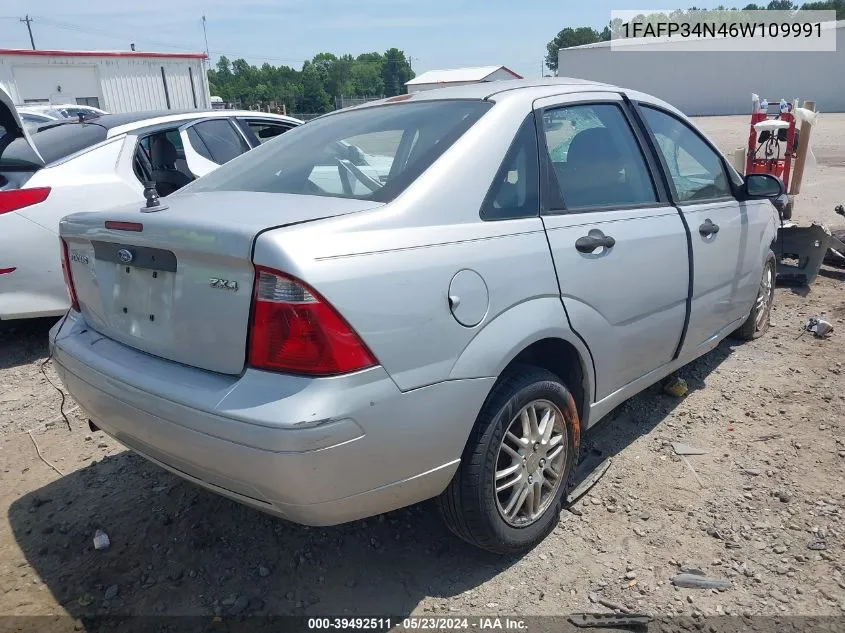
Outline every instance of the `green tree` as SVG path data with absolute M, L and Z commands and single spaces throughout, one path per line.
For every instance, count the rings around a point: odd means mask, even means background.
M 553 71 L 558 71 L 558 49 L 594 43 L 602 41 L 602 35 L 594 29 L 590 27 L 580 27 L 576 28 L 566 27 L 557 34 L 557 36 L 547 44 L 547 54 L 545 60 L 546 66 Z
M 391 48 L 386 51 L 383 58 L 383 64 L 381 72 L 384 88 L 384 92 L 385 96 L 391 96 L 406 93 L 405 83 L 414 77 L 410 64 L 403 51 L 396 48 Z
M 836 19 L 841 20 L 845 19 L 845 0 L 827 0 L 829 1 L 812 2 L 803 4 L 800 10 L 831 10 L 836 11 Z
M 381 62 L 356 60 L 351 67 L 351 79 L 354 96 L 363 97 L 381 97 L 384 93 L 384 83 L 381 73 Z
M 310 62 L 306 61 L 301 72 L 302 94 L 299 107 L 303 113 L 315 113 L 320 114 L 330 111 L 332 107 L 332 101 L 325 89 L 325 78 L 320 70 L 324 71 L 321 67 Z

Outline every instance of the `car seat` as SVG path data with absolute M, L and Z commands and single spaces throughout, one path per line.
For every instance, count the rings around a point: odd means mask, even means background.
M 565 201 L 566 207 L 587 207 L 629 202 L 637 199 L 629 183 L 621 179 L 626 161 L 615 143 L 609 130 L 603 127 L 595 127 L 580 131 L 573 137 L 568 149 L 566 163 L 554 163 Z
M 173 143 L 162 134 L 153 138 L 150 148 L 152 169 L 151 178 L 155 182 L 158 193 L 162 197 L 170 194 L 191 182 L 192 178 L 176 168 L 177 151 Z

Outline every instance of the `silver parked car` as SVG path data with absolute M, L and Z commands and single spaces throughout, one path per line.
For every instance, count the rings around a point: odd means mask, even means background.
M 624 400 L 710 350 L 732 331 L 749 340 L 765 332 L 773 299 L 775 232 L 784 185 L 768 174 L 742 178 L 680 111 L 646 94 L 576 79 L 482 84 L 404 95 L 318 118 L 230 162 L 166 199 L 104 213 L 76 213 L 63 219 L 60 230 L 72 310 L 50 333 L 55 362 L 67 388 L 97 427 L 164 468 L 225 496 L 303 524 L 330 525 L 366 517 L 435 497 L 450 529 L 471 543 L 494 552 L 522 552 L 538 543 L 556 525 L 567 479 L 578 457 L 580 435 Z

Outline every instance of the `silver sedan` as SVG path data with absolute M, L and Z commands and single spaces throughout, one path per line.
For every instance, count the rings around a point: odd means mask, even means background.
M 405 95 L 326 115 L 262 145 L 170 196 L 106 212 L 70 214 L 61 223 L 63 258 L 72 309 L 51 332 L 52 352 L 65 385 L 96 426 L 150 460 L 208 489 L 293 521 L 315 525 L 343 523 L 435 497 L 450 529 L 470 543 L 495 552 L 514 553 L 532 548 L 554 528 L 579 451 L 580 436 L 618 404 L 713 348 L 731 332 L 749 340 L 765 333 L 772 304 L 775 260 L 771 251 L 784 185 L 767 174 L 742 178 L 683 114 L 662 101 L 638 92 L 576 79 L 498 82 Z

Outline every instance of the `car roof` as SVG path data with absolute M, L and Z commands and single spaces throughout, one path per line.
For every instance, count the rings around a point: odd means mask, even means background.
M 95 123 L 106 128 L 110 137 L 138 129 L 160 124 L 177 123 L 208 118 L 229 118 L 238 116 L 247 117 L 258 117 L 272 119 L 297 125 L 302 124 L 301 120 L 291 117 L 258 111 L 240 110 L 188 110 L 182 111 L 165 110 L 161 111 L 151 111 L 120 114 L 108 114 L 88 119 L 88 123 Z
M 473 99 L 498 101 L 504 99 L 514 99 L 530 104 L 535 100 L 545 97 L 587 92 L 604 92 L 623 93 L 633 100 L 638 100 L 665 108 L 679 115 L 684 116 L 677 108 L 652 95 L 610 84 L 578 78 L 563 77 L 511 80 L 502 80 L 420 91 L 373 101 L 342 110 L 331 112 L 322 116 L 331 116 L 342 112 L 398 103 L 460 99 Z
M 459 86 L 440 88 L 415 92 L 366 103 L 358 107 L 409 100 L 476 99 L 486 99 L 503 92 L 520 91 L 527 91 L 548 87 L 560 88 L 559 93 L 582 91 L 586 89 L 621 90 L 617 87 L 607 84 L 584 79 L 564 77 L 554 78 L 509 80 L 504 80 L 489 82 L 481 82 Z

